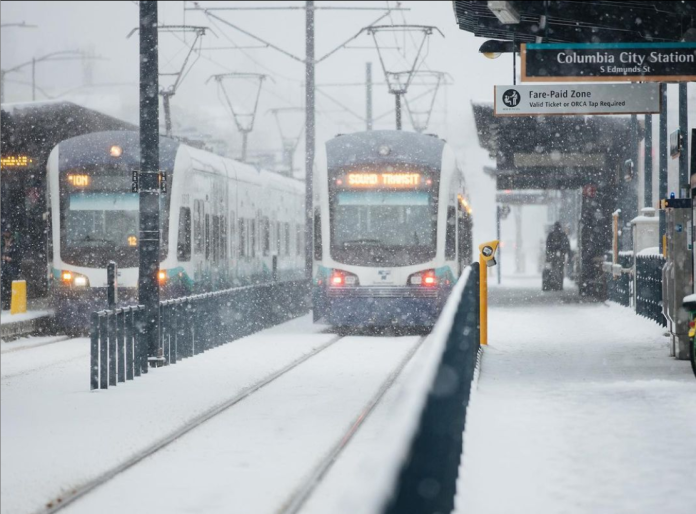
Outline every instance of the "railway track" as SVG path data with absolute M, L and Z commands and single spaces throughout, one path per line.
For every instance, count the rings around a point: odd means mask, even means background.
M 345 346 L 351 346 L 345 340 L 346 336 L 336 335 L 326 342 L 202 413 L 139 451 L 126 460 L 77 487 L 71 489 L 68 493 L 50 500 L 40 512 L 47 514 L 61 511 L 82 498 L 89 500 L 92 494 L 99 496 L 98 488 L 106 485 L 120 475 L 129 470 L 136 471 L 139 464 L 156 453 L 178 441 L 197 428 L 203 429 L 207 422 L 216 419 L 220 420 L 220 415 L 243 402 L 303 365 L 343 341 Z M 311 464 L 311 471 L 303 475 L 301 482 L 295 485 L 276 511 L 285 514 L 291 514 L 299 512 L 347 447 L 353 437 L 364 424 L 392 386 L 425 339 L 423 335 L 413 342 L 409 342 L 409 347 L 357 412 L 353 410 L 354 415 L 350 423 L 343 428 L 330 446 L 325 446 L 321 457 Z

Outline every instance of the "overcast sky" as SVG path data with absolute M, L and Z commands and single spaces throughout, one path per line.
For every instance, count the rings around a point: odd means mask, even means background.
M 1 34 L 1 65 L 4 70 L 56 51 L 75 50 L 90 52 L 98 58 L 87 61 L 75 60 L 43 62 L 36 67 L 36 84 L 48 96 L 71 100 L 133 122 L 137 122 L 138 80 L 138 34 L 126 38 L 138 24 L 138 2 L 57 2 L 3 1 L 0 5 L 3 24 L 25 22 L 39 28 L 3 28 Z M 464 164 L 474 209 L 477 243 L 494 236 L 494 182 L 481 171 L 488 158 L 477 142 L 470 101 L 492 101 L 493 85 L 512 82 L 512 60 L 509 54 L 492 61 L 477 52 L 483 40 L 457 28 L 451 2 L 401 2 L 408 11 L 393 12 L 379 24 L 415 24 L 437 26 L 445 37 L 435 32 L 425 45 L 422 69 L 448 72 L 453 84 L 439 90 L 428 132 L 435 133 L 451 142 Z M 303 106 L 304 65 L 271 48 L 203 51 L 172 100 L 175 128 L 194 128 L 213 137 L 231 141 L 233 156 L 239 147 L 239 133 L 221 100 L 214 82 L 204 83 L 211 75 L 230 72 L 266 73 L 253 132 L 249 140 L 249 153 L 278 151 L 282 144 L 271 109 Z M 353 48 L 340 50 L 316 67 L 316 84 L 364 83 L 366 62 L 373 62 L 374 108 L 375 128 L 394 128 L 394 95 L 389 95 L 372 37 L 364 33 L 348 45 Z M 304 57 L 304 10 L 217 11 L 213 14 L 299 57 Z M 365 87 L 361 86 L 321 87 L 317 95 L 317 141 L 323 142 L 341 132 L 365 130 Z M 317 10 L 316 15 L 316 58 L 323 56 L 385 13 L 378 10 Z M 201 43 L 203 47 L 259 45 L 256 41 L 199 11 L 184 11 L 184 6 L 194 8 L 193 2 L 159 2 L 159 24 L 172 25 L 190 24 L 211 27 Z M 192 37 L 179 34 L 160 35 L 160 73 L 179 69 Z M 31 65 L 6 76 L 5 102 L 31 101 Z M 382 41 L 388 61 L 402 55 L 409 61 L 421 37 L 419 32 Z M 303 6 L 305 2 L 201 2 L 200 7 L 243 6 Z M 380 8 L 397 6 L 395 2 L 319 2 L 315 5 Z M 249 104 L 251 83 L 239 83 L 230 96 L 239 108 Z M 288 114 L 286 132 L 291 133 L 302 126 Z M 294 165 L 302 169 L 303 140 L 299 144 Z M 411 97 L 429 89 L 413 87 Z M 406 111 L 403 126 L 412 131 Z M 37 101 L 47 97 L 41 92 L 37 92 Z

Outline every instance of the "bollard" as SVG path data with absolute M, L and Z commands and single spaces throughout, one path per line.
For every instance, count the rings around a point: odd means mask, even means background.
M 109 261 L 107 268 L 107 294 L 108 308 L 113 310 L 118 302 L 117 285 L 117 264 L 113 261 Z
M 499 241 L 495 240 L 479 245 L 480 254 L 479 257 L 480 281 L 479 291 L 480 297 L 480 345 L 487 345 L 487 304 L 488 300 L 487 279 L 487 268 L 496 265 L 495 254 L 498 247 Z
M 27 313 L 26 287 L 26 280 L 16 280 L 12 281 L 11 302 L 11 307 L 10 314 Z

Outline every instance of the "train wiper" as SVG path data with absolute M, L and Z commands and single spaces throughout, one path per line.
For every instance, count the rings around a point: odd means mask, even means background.
M 380 240 L 376 239 L 370 239 L 364 238 L 366 239 L 359 239 L 344 241 L 343 243 L 344 245 L 349 244 L 380 244 L 381 242 Z

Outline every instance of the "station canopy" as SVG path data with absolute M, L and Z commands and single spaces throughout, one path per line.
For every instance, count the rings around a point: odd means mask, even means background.
M 544 42 L 600 43 L 623 42 L 661 42 L 696 41 L 696 2 L 689 1 L 499 1 L 454 0 L 455 18 L 460 28 L 482 38 L 521 42 Z

